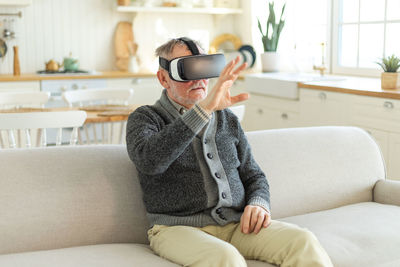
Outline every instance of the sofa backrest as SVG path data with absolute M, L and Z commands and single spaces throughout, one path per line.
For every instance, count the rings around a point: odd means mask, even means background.
M 0 151 L 0 254 L 37 250 L 51 249 L 74 246 L 107 243 L 148 243 L 146 233 L 148 225 L 142 201 L 141 192 L 134 166 L 128 157 L 125 145 L 94 145 L 92 146 L 59 147 L 24 149 L 4 150 Z
M 352 127 L 310 127 L 304 128 L 279 129 L 246 133 L 251 145 L 254 157 L 265 173 L 270 186 L 272 216 L 274 219 L 334 208 L 341 206 L 360 202 L 371 201 L 373 197 L 372 190 L 378 179 L 385 179 L 385 167 L 379 147 L 369 134 L 360 128 Z
M 148 243 L 146 233 L 148 226 L 136 171 L 133 164 L 128 157 L 125 146 L 119 145 L 62 147 L 6 150 L 0 151 L 0 254 L 105 243 Z M 255 158 L 266 174 L 270 185 L 273 218 L 283 217 L 331 208 L 372 199 L 372 189 L 376 181 L 386 176 L 379 148 L 367 133 L 357 128 L 341 127 L 319 127 L 263 131 L 247 133 Z

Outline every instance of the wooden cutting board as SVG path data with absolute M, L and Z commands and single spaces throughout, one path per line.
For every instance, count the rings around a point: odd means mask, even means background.
M 118 23 L 116 29 L 114 37 L 114 45 L 115 49 L 116 65 L 117 69 L 123 71 L 127 71 L 129 66 L 129 62 L 131 55 L 131 53 L 134 42 L 133 30 L 132 23 L 124 21 Z

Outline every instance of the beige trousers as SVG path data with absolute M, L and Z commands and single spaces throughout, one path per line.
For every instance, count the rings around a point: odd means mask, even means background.
M 173 262 L 184 266 L 215 267 L 241 267 L 247 266 L 244 259 L 265 261 L 280 266 L 302 266 L 306 267 L 323 266 L 333 266 L 329 257 L 316 238 L 310 231 L 291 224 L 273 220 L 267 228 L 263 228 L 258 234 L 242 234 L 239 223 L 232 223 L 225 226 L 208 226 L 200 228 L 185 226 L 170 226 L 156 225 L 148 231 L 150 245 L 154 252 L 160 256 Z

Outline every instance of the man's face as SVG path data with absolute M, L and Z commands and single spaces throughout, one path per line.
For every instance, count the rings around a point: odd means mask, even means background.
M 169 97 L 176 102 L 185 107 L 189 109 L 194 105 L 206 97 L 207 93 L 208 79 L 197 80 L 185 82 L 177 82 L 171 79 L 167 71 L 163 69 L 160 69 L 157 74 L 160 82 L 167 91 Z M 176 45 L 173 50 L 172 53 L 168 59 L 169 60 L 179 57 L 192 55 L 189 49 L 184 45 Z

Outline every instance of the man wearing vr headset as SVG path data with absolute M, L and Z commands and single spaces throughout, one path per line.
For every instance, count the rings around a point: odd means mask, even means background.
M 187 38 L 172 39 L 155 51 L 161 65 L 156 75 L 164 89 L 161 97 L 154 105 L 141 107 L 131 114 L 128 120 L 126 141 L 129 156 L 137 168 L 143 193 L 143 197 L 151 227 L 148 233 L 151 248 L 160 256 L 181 265 L 188 266 L 246 266 L 246 259 L 259 260 L 283 266 L 332 266 L 330 259 L 314 235 L 308 231 L 292 224 L 271 220 L 270 210 L 269 187 L 266 177 L 253 158 L 250 147 L 236 116 L 227 108 L 234 104 L 248 99 L 248 94 L 230 95 L 230 88 L 246 65 L 237 66 L 239 57 L 225 65 L 223 55 L 204 55 L 198 44 Z M 208 78 L 219 77 L 214 87 L 207 95 Z

